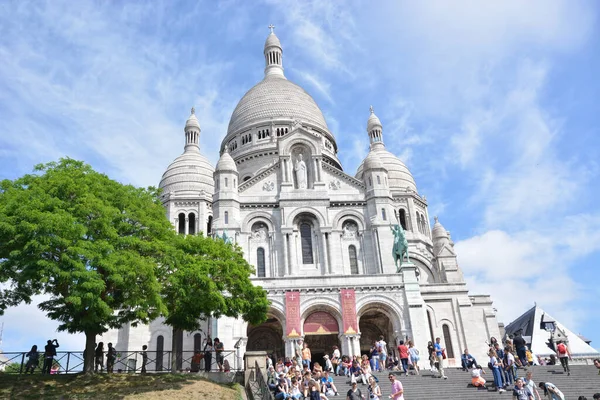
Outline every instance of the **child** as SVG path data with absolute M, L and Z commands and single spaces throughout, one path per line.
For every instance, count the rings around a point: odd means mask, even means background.
M 472 377 L 472 381 L 471 382 L 474 387 L 484 387 L 486 382 L 486 381 L 481 375 L 485 374 L 485 372 L 481 367 L 480 365 L 476 365 L 472 370 L 471 373 Z

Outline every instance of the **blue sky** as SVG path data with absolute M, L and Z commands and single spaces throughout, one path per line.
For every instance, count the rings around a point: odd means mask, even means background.
M 577 332 L 581 332 L 600 348 L 600 289 L 596 269 L 600 248 L 600 212 L 598 208 L 600 160 L 600 48 L 599 5 L 593 1 L 546 0 L 481 2 L 477 1 L 382 2 L 294 1 L 153 2 L 23 1 L 0 2 L 0 179 L 17 177 L 31 171 L 33 165 L 66 156 L 81 159 L 117 180 L 142 186 L 157 185 L 166 166 L 183 151 L 183 126 L 193 104 L 202 127 L 201 151 L 216 164 L 220 141 L 224 137 L 231 112 L 242 95 L 263 77 L 263 45 L 271 22 L 282 43 L 286 77 L 304 87 L 317 100 L 338 143 L 340 161 L 351 176 L 369 149 L 365 125 L 372 104 L 383 125 L 386 147 L 404 159 L 415 177 L 419 191 L 428 197 L 430 216 L 437 215 L 452 235 L 471 292 L 492 294 L 500 320 L 507 323 L 536 303 Z M 57 336 L 66 350 L 83 346 L 83 338 L 54 333 L 57 326 L 33 306 L 19 306 L 0 317 L 4 323 L 3 350 L 22 350 Z

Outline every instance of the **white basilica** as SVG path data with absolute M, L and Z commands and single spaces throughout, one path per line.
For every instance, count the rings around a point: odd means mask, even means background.
M 382 124 L 371 108 L 364 139 L 370 141 L 370 151 L 355 173 L 345 172 L 337 156 L 338 147 L 319 107 L 305 90 L 285 78 L 283 65 L 282 46 L 273 31 L 264 44 L 265 76 L 242 97 L 232 114 L 216 168 L 201 153 L 199 146 L 200 124 L 193 111 L 185 125 L 185 151 L 170 164 L 159 183 L 167 217 L 181 234 L 227 235 L 242 248 L 248 260 L 257 269 L 253 281 L 267 291 L 271 303 L 268 321 L 256 327 L 232 318 L 210 319 L 198 332 L 185 332 L 178 338 L 185 351 L 201 349 L 206 334 L 220 338 L 227 350 L 236 347 L 238 355 L 251 350 L 266 350 L 278 357 L 292 355 L 294 340 L 303 337 L 312 350 L 313 362 L 337 345 L 344 355 L 367 353 L 373 341 L 382 334 L 392 350 L 399 340 L 413 339 L 423 355 L 428 341 L 439 336 L 447 349 L 449 365 L 460 365 L 460 355 L 465 348 L 482 360 L 491 336 L 501 336 L 490 296 L 470 294 L 461 271 L 450 235 L 437 219 L 430 230 L 426 198 L 419 193 L 412 175 L 404 163 L 386 149 Z M 158 320 L 147 326 L 126 326 L 106 334 L 102 340 L 113 342 L 119 351 L 137 351 L 146 343 L 149 351 L 167 351 L 171 349 L 172 330 Z M 392 254 L 393 234 L 389 224 L 399 224 L 406 230 L 411 261 L 397 271 Z

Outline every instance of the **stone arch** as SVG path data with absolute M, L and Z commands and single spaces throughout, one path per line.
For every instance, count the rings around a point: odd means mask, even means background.
M 268 352 L 277 358 L 285 356 L 285 348 L 283 340 L 285 329 L 285 319 L 280 310 L 271 306 L 267 312 L 267 321 L 255 326 L 248 324 L 246 328 L 246 333 L 248 340 L 246 348 L 247 351 L 254 351 L 259 350 Z
M 430 267 L 430 265 L 422 255 L 418 254 L 410 254 L 411 261 L 418 267 L 420 275 L 419 278 L 421 284 L 425 284 L 430 283 L 428 284 L 439 282 L 439 278 L 434 269 Z
M 360 231 L 365 231 L 366 227 L 363 214 L 359 212 L 352 210 L 345 210 L 338 213 L 334 218 L 332 225 L 333 229 L 341 230 L 342 226 L 346 219 L 353 219 L 358 225 Z
M 318 222 L 320 228 L 326 226 L 326 220 L 322 213 L 313 207 L 300 207 L 290 213 L 286 219 L 286 226 L 292 227 L 297 217 L 301 214 L 307 214 L 312 215 Z
M 246 216 L 242 222 L 241 226 L 242 232 L 250 232 L 252 225 L 256 222 L 262 222 L 266 224 L 270 233 L 275 231 L 273 222 L 272 220 L 273 216 L 267 212 L 261 211 L 255 211 Z
M 401 331 L 402 321 L 402 312 L 396 306 L 392 299 L 385 298 L 378 295 L 368 295 L 357 301 L 356 305 L 357 311 L 357 318 L 359 323 L 361 316 L 370 311 L 376 310 L 387 316 L 392 323 L 393 330 L 399 332 Z
M 298 145 L 303 145 L 309 148 L 311 155 L 317 155 L 319 152 L 319 150 L 315 143 L 305 138 L 294 138 L 286 143 L 283 148 L 281 154 L 286 154 L 291 155 L 292 148 Z
M 379 340 L 382 335 L 388 344 L 388 351 L 395 348 L 396 337 L 399 337 L 401 330 L 401 321 L 398 312 L 390 302 L 384 300 L 379 296 L 370 296 L 371 301 L 362 301 L 360 305 L 357 304 L 357 313 L 358 325 L 361 335 L 359 342 L 360 348 L 362 354 L 368 353 L 374 342 Z

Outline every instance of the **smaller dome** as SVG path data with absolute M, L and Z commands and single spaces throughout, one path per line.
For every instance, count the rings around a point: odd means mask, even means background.
M 227 171 L 238 172 L 237 169 L 235 162 L 229 153 L 228 148 L 226 145 L 224 151 L 219 160 L 216 167 L 216 171 L 220 172 Z
M 194 129 L 200 130 L 200 125 L 198 120 L 195 114 L 195 108 L 192 107 L 190 116 L 186 122 L 184 130 L 186 131 L 191 128 L 196 128 Z
M 367 132 L 370 133 L 373 129 L 377 127 L 381 129 L 382 129 L 382 125 L 380 120 L 379 119 L 374 113 L 373 107 L 371 105 L 370 110 L 370 115 L 368 119 L 367 126 Z
M 275 46 L 281 48 L 281 44 L 278 38 L 273 31 L 268 36 L 265 42 L 265 49 L 269 47 L 271 47 Z
M 398 157 L 386 150 L 382 144 L 381 146 L 372 146 L 371 150 L 368 154 L 374 153 L 377 155 L 386 170 L 388 174 L 389 186 L 392 189 L 397 189 L 406 190 L 407 188 L 412 191 L 417 192 L 417 188 L 414 179 L 412 175 L 406 166 Z M 366 168 L 365 167 L 366 158 L 359 166 L 355 177 L 361 181 Z
M 432 236 L 434 239 L 439 238 L 448 238 L 448 234 L 446 230 L 439 221 L 438 217 L 436 216 L 434 217 L 435 223 L 432 230 Z
M 199 192 L 203 191 L 211 195 L 214 191 L 214 182 L 213 177 L 214 169 L 210 162 L 197 150 L 195 151 L 187 151 L 175 159 L 169 166 L 163 175 L 159 185 L 164 194 L 172 192 L 190 192 Z
M 363 165 L 364 171 L 372 169 L 386 169 L 378 154 L 374 151 L 370 151 L 363 163 Z

